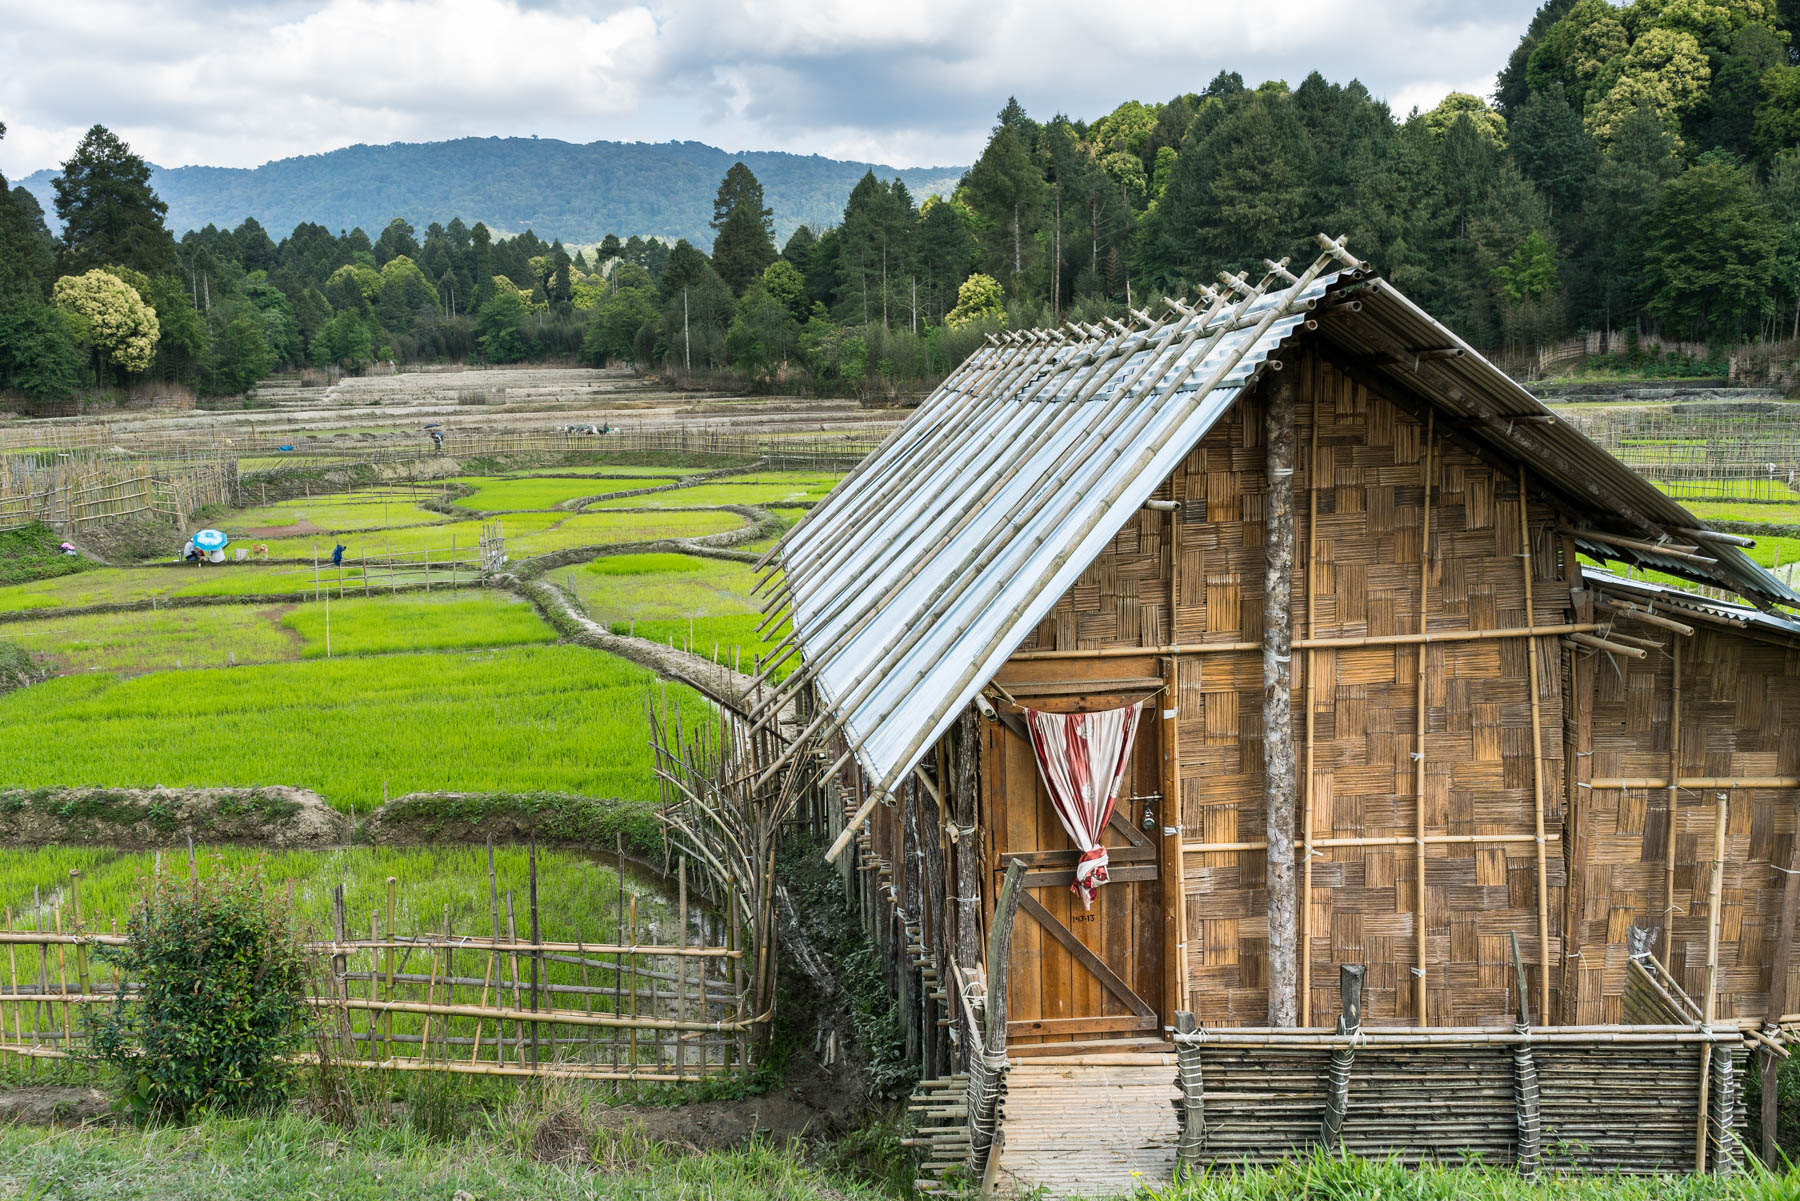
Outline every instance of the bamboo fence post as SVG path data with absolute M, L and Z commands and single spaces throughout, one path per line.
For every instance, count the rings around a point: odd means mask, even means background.
M 622 947 L 626 944 L 626 903 L 628 891 L 626 887 L 626 864 L 621 833 L 615 837 L 617 861 L 617 935 L 614 943 Z M 625 992 L 625 956 L 622 951 L 613 955 L 614 973 L 613 1008 L 615 1013 L 620 1011 Z M 620 1040 L 615 1036 L 612 1040 L 612 1059 L 614 1068 L 620 1067 Z
M 379 1043 L 378 1025 L 380 1006 L 378 993 L 381 977 L 378 953 L 372 946 L 368 953 L 369 975 L 367 991 L 370 1007 L 366 1017 L 364 1033 L 370 1059 L 382 1060 L 384 1048 Z M 377 909 L 370 909 L 370 940 L 372 944 L 379 940 L 379 917 Z
M 1177 1040 L 1176 1045 L 1177 1071 L 1177 1096 L 1172 1103 L 1176 1106 L 1178 1128 L 1174 1174 L 1175 1182 L 1180 1183 L 1196 1170 L 1205 1151 L 1204 1094 L 1202 1051 L 1197 1042 Z M 1174 1013 L 1174 1030 L 1177 1035 L 1192 1035 L 1197 1027 L 1192 1011 L 1179 1010 Z
M 80 870 L 72 868 L 69 872 L 70 880 L 69 886 L 70 904 L 74 925 L 74 932 L 78 935 L 82 934 L 83 928 L 79 889 L 81 874 Z M 84 995 L 89 994 L 89 965 L 88 950 L 86 942 L 76 944 L 76 962 L 78 986 L 80 993 Z
M 491 834 L 487 841 L 487 856 L 491 930 L 491 944 L 488 949 L 481 986 L 480 1003 L 484 1008 L 487 1004 L 490 978 L 498 986 L 496 967 L 496 948 L 500 941 L 497 893 L 494 864 L 493 841 Z M 496 1018 L 496 1064 L 504 1064 L 504 1032 L 500 1021 Z M 471 1058 L 471 1062 L 475 1062 L 479 1056 L 482 1023 L 478 1020 Z
M 1420 640 L 1416 679 L 1415 805 L 1416 809 L 1416 962 L 1414 969 L 1417 1026 L 1427 1026 L 1427 910 L 1426 855 L 1427 810 L 1426 799 L 1427 666 L 1429 643 Z M 1419 630 L 1421 640 L 1427 632 L 1429 607 L 1431 502 L 1433 457 L 1435 446 L 1435 408 L 1428 408 L 1422 477 L 1423 484 Z
M 523 1010 L 520 976 L 519 975 L 515 907 L 513 890 L 508 890 L 506 894 L 506 908 L 507 930 L 513 1009 L 518 1012 Z M 521 1021 L 515 1018 L 513 1025 L 514 1055 L 515 1061 L 522 1063 L 524 1058 L 524 1033 Z
M 68 1000 L 67 963 L 66 944 L 59 941 L 57 945 L 57 978 L 64 1028 L 62 1048 L 66 1051 L 72 1050 L 74 1040 L 72 1016 L 72 1003 Z M 55 933 L 63 934 L 62 905 L 58 904 L 54 910 Z
M 1663 914 L 1663 962 L 1672 962 L 1675 871 L 1677 836 L 1676 828 L 1680 771 L 1681 682 L 1681 646 L 1677 642 L 1671 649 L 1672 667 L 1671 704 L 1669 724 L 1669 762 L 1665 846 L 1665 906 Z
M 1526 639 L 1533 753 L 1532 776 L 1534 799 L 1537 911 L 1539 955 L 1539 1017 L 1541 1022 L 1549 1022 L 1550 974 L 1542 724 L 1538 640 L 1533 636 Z M 1528 516 L 1526 468 L 1522 462 L 1518 466 L 1519 502 L 1519 528 L 1527 629 L 1536 626 L 1533 593 L 1533 567 Z
M 386 919 L 384 928 L 387 939 L 391 942 L 396 937 L 395 922 L 395 894 L 397 878 L 391 875 L 386 878 Z M 383 990 L 390 1003 L 394 999 L 395 987 L 394 978 L 395 962 L 394 949 L 391 944 L 386 951 Z M 393 1033 L 393 1017 L 391 1010 L 384 1015 L 384 1030 L 386 1057 L 391 1060 L 395 1058 L 397 1051 Z
M 443 949 L 443 962 L 445 985 L 445 1002 L 453 1005 L 456 978 L 453 965 L 454 943 L 451 932 L 450 907 L 446 902 L 443 907 L 442 924 L 444 944 Z M 444 1041 L 449 1035 L 450 1019 L 446 1017 L 439 1039 L 439 1058 L 445 1058 L 448 1044 Z
M 687 963 L 688 929 L 687 861 L 684 855 L 678 858 L 678 914 L 679 936 L 677 945 L 684 953 L 676 958 L 677 976 L 675 995 L 675 1011 L 678 1018 L 686 1018 Z M 680 1032 L 676 1031 L 674 1041 L 676 1054 L 675 1067 L 678 1076 L 685 1076 L 685 1051 L 681 1044 Z M 704 992 L 705 969 L 702 963 L 700 975 L 700 988 Z
M 1355 1049 L 1353 1044 L 1334 1048 L 1327 1076 L 1327 1093 L 1325 1111 L 1321 1120 L 1320 1141 L 1327 1153 L 1336 1151 L 1342 1146 L 1342 1126 L 1347 1110 L 1349 1084 Z M 1365 965 L 1340 964 L 1339 983 L 1341 1011 L 1337 1024 L 1337 1034 L 1353 1037 L 1360 1033 L 1362 1021 L 1362 994 L 1366 971 Z
M 331 956 L 330 995 L 333 1000 L 348 1000 L 347 955 L 339 948 Z M 341 882 L 334 886 L 332 897 L 333 936 L 340 948 L 348 942 L 345 906 L 345 888 Z M 345 1044 L 344 1055 L 349 1058 L 354 1050 L 354 1043 L 349 1025 L 348 1008 L 342 1010 L 339 1026 L 340 1042 Z
M 1542 1129 L 1540 1085 L 1530 1040 L 1530 1016 L 1527 983 L 1516 930 L 1510 932 L 1516 982 L 1517 1014 L 1514 1031 L 1522 1037 L 1513 1049 L 1517 1172 L 1529 1178 L 1538 1175 L 1542 1141 Z
M 1314 812 L 1314 774 L 1316 649 L 1307 647 L 1304 659 L 1304 757 L 1301 830 L 1302 880 L 1299 919 L 1300 986 L 1299 1024 L 1310 1025 L 1312 1012 L 1311 973 Z M 1315 363 L 1309 452 L 1306 466 L 1309 498 L 1308 529 L 1305 574 L 1306 612 L 1306 636 L 1316 638 L 1316 584 L 1315 569 L 1317 553 L 1319 411 L 1323 379 L 1323 366 Z
M 425 590 L 428 594 L 431 590 L 430 571 L 429 548 L 428 546 L 423 549 L 423 565 Z
M 8 943 L 8 993 L 14 996 L 20 995 L 16 945 Z M 21 1056 L 25 1041 L 23 1025 L 23 1004 L 15 1001 L 12 1006 L 14 1036 L 13 1041 L 20 1050 Z M 13 928 L 13 910 L 8 906 L 4 912 L 7 929 Z M 5 1024 L 4 1008 L 0 1008 L 0 1036 L 4 1036 Z
M 452 575 L 452 591 L 458 590 L 458 554 L 456 537 L 453 532 L 450 556 Z
M 528 894 L 530 929 L 530 936 L 533 947 L 531 958 L 530 1005 L 533 1013 L 539 1011 L 541 974 L 542 970 L 541 933 L 538 891 L 538 869 L 535 836 L 528 847 Z M 541 1042 L 539 1025 L 534 1022 L 532 1032 L 532 1066 L 540 1066 Z
M 623 945 L 634 949 L 620 954 L 621 962 L 626 954 L 630 954 L 632 959 L 629 983 L 629 1017 L 638 1017 L 638 975 L 636 969 L 639 960 L 635 952 L 637 937 L 637 899 L 634 894 L 629 900 L 629 939 Z M 628 1063 L 635 1073 L 638 1057 L 638 1037 L 635 1025 L 628 1032 Z
M 368 562 L 367 551 L 361 552 L 360 557 L 363 591 L 365 597 L 369 595 L 369 583 Z

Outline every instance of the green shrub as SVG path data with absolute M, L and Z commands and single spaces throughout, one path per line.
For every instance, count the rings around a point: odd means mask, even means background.
M 268 891 L 259 873 L 252 870 L 207 877 L 192 883 L 162 876 L 130 915 L 126 943 L 102 953 L 115 960 L 121 986 L 114 1003 L 94 1024 L 90 1040 L 96 1056 L 122 1073 L 125 1107 L 142 1117 L 182 1118 L 195 1111 L 268 1109 L 286 1097 L 291 1080 L 287 1057 L 307 1039 L 308 958 L 287 907 Z M 133 996 L 125 996 L 124 981 L 136 985 Z
M 64 555 L 60 549 L 61 539 L 50 526 L 42 522 L 33 522 L 19 528 L 0 532 L 0 585 L 15 584 L 75 573 L 90 569 L 97 565 L 86 559 Z

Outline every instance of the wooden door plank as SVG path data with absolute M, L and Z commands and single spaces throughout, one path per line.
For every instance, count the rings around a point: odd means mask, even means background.
M 1030 914 L 1042 928 L 1075 959 L 1136 1014 L 1154 1018 L 1155 1011 L 1125 983 L 1100 957 L 1096 955 L 1070 931 L 1055 920 L 1052 914 L 1031 893 L 1020 891 L 1019 902 L 1021 911 Z

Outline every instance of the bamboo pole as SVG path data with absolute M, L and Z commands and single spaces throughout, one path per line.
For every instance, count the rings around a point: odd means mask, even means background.
M 1676 844 L 1677 834 L 1677 810 L 1680 770 L 1681 684 L 1681 651 L 1679 644 L 1671 651 L 1672 665 L 1671 704 L 1669 724 L 1669 764 L 1666 800 L 1667 811 L 1664 855 L 1665 861 L 1665 905 L 1663 913 L 1663 962 L 1669 962 L 1672 957 Z
M 384 932 L 389 940 L 393 940 L 395 929 L 395 895 L 397 878 L 391 875 L 386 878 L 386 917 Z M 395 997 L 394 977 L 395 965 L 394 944 L 389 944 L 385 958 L 385 978 L 382 989 L 390 1001 Z M 383 1023 L 385 1040 L 384 1047 L 387 1059 L 393 1059 L 396 1055 L 393 1032 L 392 1010 L 385 1012 Z
M 1415 835 L 1317 838 L 1313 846 L 1326 849 L 1413 846 L 1420 841 Z M 1427 835 L 1423 840 L 1426 845 L 1465 845 L 1531 843 L 1536 841 L 1535 834 L 1474 834 L 1470 835 Z M 1260 840 L 1185 843 L 1182 848 L 1183 854 L 1249 852 L 1259 852 L 1266 849 L 1266 843 Z M 1561 833 L 1550 832 L 1545 835 L 1546 842 L 1561 842 Z
M 1162 787 L 1164 798 L 1164 840 L 1174 842 L 1173 853 L 1163 855 L 1166 886 L 1173 889 L 1174 895 L 1166 910 L 1174 916 L 1173 938 L 1167 941 L 1174 951 L 1175 975 L 1173 1003 L 1167 1010 L 1171 1013 L 1187 1005 L 1188 974 L 1185 869 L 1181 839 L 1185 821 L 1181 792 L 1178 679 L 1179 661 L 1171 656 L 1162 658 L 1164 698 L 1161 709 L 1162 761 Z
M 1427 818 L 1425 793 L 1427 712 L 1427 658 L 1429 644 L 1420 642 L 1416 678 L 1416 741 L 1414 781 L 1417 837 L 1415 859 L 1417 903 L 1415 941 L 1415 1001 L 1417 1024 L 1422 1027 L 1427 1024 L 1427 936 L 1426 838 Z M 1422 639 L 1427 630 L 1429 609 L 1431 500 L 1433 455 L 1435 447 L 1435 408 L 1428 408 L 1422 476 L 1423 481 L 1420 588 L 1419 634 Z
M 1800 776 L 1690 777 L 1677 777 L 1672 780 L 1666 777 L 1651 777 L 1602 778 L 1591 781 L 1591 788 L 1598 790 L 1643 789 L 1729 790 L 1752 789 L 1785 789 L 1800 788 Z
M 1550 965 L 1547 882 L 1546 841 L 1540 670 L 1537 638 L 1526 640 L 1533 750 L 1532 771 L 1534 815 L 1538 936 L 1540 958 L 1539 967 L 1539 1023 L 1550 1022 L 1549 994 Z M 1528 628 L 1535 625 L 1533 570 L 1528 513 L 1526 466 L 1521 462 L 1518 467 L 1519 503 L 1519 527 L 1526 621 Z
M 680 856 L 677 865 L 678 887 L 678 944 L 685 952 L 688 942 L 688 917 L 687 862 L 685 856 Z M 687 972 L 685 959 L 678 959 L 677 964 L 679 974 L 676 989 L 675 1005 L 677 1017 L 686 1017 Z M 685 1053 L 678 1036 L 674 1041 L 676 1075 L 683 1077 L 686 1075 Z M 701 991 L 705 988 L 702 982 Z
M 1315 804 L 1316 648 L 1306 647 L 1304 662 L 1304 739 L 1305 747 L 1302 830 L 1302 885 L 1299 918 L 1300 990 L 1299 1022 L 1310 1026 L 1313 1007 L 1311 986 L 1312 912 Z M 1323 388 L 1323 366 L 1315 358 L 1309 453 L 1307 462 L 1308 498 L 1308 529 L 1305 574 L 1306 612 L 1306 637 L 1317 637 L 1316 610 L 1316 576 L 1319 475 L 1318 462 L 1320 404 Z
M 538 888 L 538 871 L 536 843 L 534 836 L 528 847 L 528 893 L 530 936 L 533 947 L 531 961 L 530 1000 L 532 1012 L 536 1012 L 540 1005 L 540 986 L 542 967 L 541 933 Z M 534 1025 L 532 1037 L 532 1064 L 535 1068 L 540 1062 L 540 1041 L 538 1029 Z
M 1716 1010 L 1724 845 L 1728 818 L 1729 792 L 1719 792 L 1717 799 L 1710 876 L 1706 976 L 1702 1013 L 1705 1026 L 1710 1029 Z M 1696 1135 L 1696 1172 L 1705 1172 L 1707 1160 L 1707 1140 L 1710 1116 L 1708 1104 L 1711 1079 L 1712 1044 L 1702 1046 L 1700 1067 L 1698 1117 Z
M 1296 638 L 1291 645 L 1299 649 L 1348 649 L 1386 646 L 1433 645 L 1539 637 L 1590 634 L 1602 628 L 1600 624 L 1590 622 L 1531 627 L 1516 627 L 1488 630 L 1460 630 L 1384 635 Z M 1030 661 L 1072 659 L 1139 658 L 1170 654 L 1191 655 L 1218 653 L 1244 653 L 1260 651 L 1262 645 L 1256 641 L 1191 643 L 1146 647 L 1112 647 L 1065 650 L 1015 652 L 1008 661 Z
M 630 979 L 628 1016 L 635 1021 L 638 1014 L 638 996 L 637 977 L 634 973 Z M 637 928 L 637 898 L 633 894 L 629 899 L 628 908 L 629 920 L 628 938 L 635 943 Z M 634 1067 L 638 1062 L 638 1040 L 635 1024 L 630 1029 L 628 1044 L 628 1063 Z

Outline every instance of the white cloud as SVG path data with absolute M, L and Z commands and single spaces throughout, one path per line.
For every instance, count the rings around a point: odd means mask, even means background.
M 13 177 L 62 160 L 88 124 L 105 122 L 158 164 L 247 165 L 354 143 L 533 133 L 573 140 L 694 138 L 736 149 L 779 149 L 909 165 L 966 162 L 978 151 L 1001 103 L 1015 93 L 1034 114 L 1096 117 L 1127 98 L 1155 100 L 1202 87 L 1220 69 L 1296 83 L 1314 68 L 1336 81 L 1358 78 L 1401 113 L 1414 104 L 1429 108 L 1448 90 L 1487 92 L 1535 6 L 1534 0 L 1505 0 L 1478 7 L 1433 0 L 1358 5 L 1338 0 L 1292 0 L 1286 5 L 1224 5 L 1212 0 L 1141 0 L 1129 13 L 1081 0 L 320 0 L 0 0 L 0 117 L 10 128 L 0 147 L 0 169 Z

